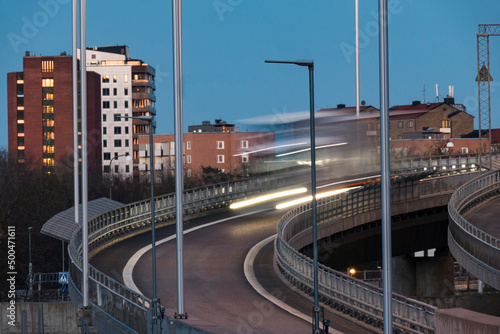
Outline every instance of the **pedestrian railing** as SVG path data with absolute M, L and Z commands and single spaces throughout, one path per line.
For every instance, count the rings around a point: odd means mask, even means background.
M 131 333 L 146 333 L 149 328 L 148 323 L 151 319 L 150 299 L 127 288 L 117 280 L 110 277 L 90 266 L 89 271 L 89 301 L 93 306 L 98 318 L 107 320 L 94 323 L 104 331 L 111 329 Z M 115 209 L 93 219 L 88 222 L 88 232 L 89 256 L 92 257 L 105 247 L 124 239 L 151 229 L 150 208 L 150 200 L 144 200 Z M 282 179 L 271 177 L 231 182 L 185 191 L 184 196 L 184 217 L 199 215 L 228 207 L 230 203 L 278 188 L 282 183 Z M 333 200 L 320 200 L 326 206 L 317 212 L 321 219 L 327 220 L 341 213 L 348 216 L 375 209 L 380 205 L 376 198 L 364 192 L 355 192 L 360 196 L 353 200 L 340 203 Z M 69 290 L 72 302 L 79 308 L 82 303 L 82 231 L 80 226 L 73 234 L 68 249 L 71 260 Z M 157 228 L 175 220 L 175 199 L 173 193 L 155 198 L 156 218 Z M 421 166 L 413 171 L 421 171 L 425 168 L 424 163 L 402 161 L 394 163 L 391 169 L 409 172 L 416 166 Z M 306 267 L 307 260 L 284 245 L 280 245 L 278 258 L 287 259 L 292 256 L 303 259 L 295 264 Z M 288 268 L 286 272 L 298 272 L 295 266 L 282 260 L 281 268 Z M 441 169 L 450 165 L 451 160 L 439 158 L 436 166 Z M 432 313 L 425 303 L 419 310 L 428 317 Z M 414 306 L 404 306 L 414 312 L 420 308 Z M 297 226 L 293 233 L 298 233 L 305 226 Z M 475 168 L 473 160 L 470 160 L 470 171 Z M 300 207 L 295 210 L 309 210 L 308 208 Z M 327 268 L 321 268 L 328 274 Z M 430 193 L 437 189 L 431 188 Z M 402 309 L 399 305 L 396 309 Z
M 109 320 L 96 323 L 104 331 L 112 329 L 132 333 L 146 333 L 149 328 L 147 324 L 151 318 L 150 299 L 129 289 L 122 284 L 99 271 L 93 267 L 89 265 L 89 301 L 93 307 L 95 312 Z M 93 256 L 100 250 L 116 242 L 151 229 L 150 201 L 140 201 L 110 211 L 90 220 L 88 224 L 88 241 L 89 257 Z M 184 196 L 184 216 L 188 217 L 206 213 L 229 206 L 231 202 L 275 189 L 281 185 L 281 179 L 274 177 L 265 177 L 256 179 L 229 182 L 185 191 Z M 82 230 L 80 226 L 73 234 L 68 248 L 71 261 L 69 290 L 72 302 L 78 307 L 82 306 Z M 175 197 L 173 193 L 155 198 L 156 223 L 159 227 L 175 219 Z
M 484 201 L 492 197 L 500 194 L 500 171 L 495 171 L 484 174 L 465 184 L 454 193 L 449 203 L 448 209 L 449 213 L 449 230 L 448 234 L 450 250 L 457 261 L 465 268 L 480 280 L 494 287 L 495 289 L 500 290 L 500 240 L 476 227 L 465 219 L 463 215 L 470 209 Z
M 397 159 L 391 162 L 391 170 L 395 173 L 412 173 L 426 171 L 435 171 L 439 173 L 460 172 L 470 172 L 479 171 L 479 159 L 477 154 L 465 154 L 463 155 L 448 155 L 424 157 L 408 159 Z M 484 157 L 482 160 L 483 164 L 481 167 L 485 168 L 487 164 Z M 498 158 L 498 154 L 496 154 L 491 158 Z
M 378 326 L 382 326 L 383 316 L 383 293 L 382 289 L 329 268 L 320 264 L 318 276 L 320 299 L 327 304 L 337 309 L 346 311 L 366 322 Z M 290 244 L 306 230 L 310 230 L 312 225 L 311 204 L 307 203 L 291 210 L 282 217 L 279 223 L 275 249 L 278 266 L 283 275 L 294 285 L 308 292 L 313 290 L 313 260 L 293 248 Z M 381 199 L 380 186 L 371 185 L 361 189 L 355 190 L 345 194 L 318 200 L 317 207 L 317 218 L 318 230 L 326 224 L 332 223 L 359 214 L 379 209 L 381 205 Z M 407 333 L 433 333 L 434 315 L 436 307 L 393 293 L 392 299 L 393 319 L 394 328 Z M 429 182 L 402 182 L 398 179 L 394 179 L 391 183 L 391 203 L 405 202 L 417 198 L 430 196 L 434 193 L 440 194 L 451 191 L 456 188 L 456 183 L 444 182 L 442 178 Z

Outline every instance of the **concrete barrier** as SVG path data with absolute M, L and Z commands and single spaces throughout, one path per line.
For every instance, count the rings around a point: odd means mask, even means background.
M 16 302 L 13 310 L 9 301 L 0 303 L 2 317 L 0 317 L 0 333 L 40 333 L 63 334 L 75 334 L 80 333 L 77 323 L 77 312 L 71 302 L 47 302 L 43 303 L 25 302 Z
M 435 313 L 435 334 L 496 334 L 500 333 L 500 317 L 492 316 L 460 308 L 437 310 Z

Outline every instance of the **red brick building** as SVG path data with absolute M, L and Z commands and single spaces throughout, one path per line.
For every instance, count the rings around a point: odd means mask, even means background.
M 184 146 L 184 167 L 188 176 L 201 175 L 202 167 L 209 167 L 217 168 L 226 173 L 242 174 L 246 168 L 250 168 L 268 157 L 274 157 L 275 134 L 270 132 L 191 132 L 183 134 Z M 174 171 L 175 159 L 175 146 L 173 133 L 172 134 L 154 135 L 153 139 L 154 145 L 154 161 L 156 171 Z M 143 173 L 150 170 L 149 163 L 149 136 L 139 136 L 139 170 Z
M 48 173 L 67 171 L 72 165 L 73 145 L 73 104 L 72 81 L 72 57 L 63 53 L 59 56 L 30 56 L 28 52 L 23 59 L 23 72 L 7 73 L 8 127 L 8 145 L 9 153 L 15 157 L 20 167 L 32 170 L 42 170 Z M 93 72 L 87 72 L 87 95 L 88 105 L 87 110 L 89 167 L 100 166 L 101 162 L 101 149 L 100 76 Z

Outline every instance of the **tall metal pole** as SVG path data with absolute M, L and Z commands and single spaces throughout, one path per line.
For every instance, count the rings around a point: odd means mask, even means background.
M 33 295 L 33 277 L 32 262 L 31 243 L 31 235 L 32 227 L 28 227 L 29 233 L 29 293 L 30 299 Z
M 316 188 L 316 168 L 315 145 L 315 125 L 314 102 L 314 79 L 313 77 L 314 67 L 313 63 L 308 67 L 309 71 L 309 80 L 310 102 L 310 131 L 311 153 L 311 176 L 312 216 L 313 259 L 313 280 L 314 284 L 313 288 L 314 306 L 313 310 L 314 316 L 314 334 L 319 334 L 319 316 L 320 310 L 319 306 L 318 283 L 318 258 L 317 235 L 317 211 Z
M 313 254 L 313 294 L 314 298 L 313 313 L 314 320 L 313 327 L 313 334 L 319 334 L 319 316 L 320 312 L 318 286 L 318 272 L 319 268 L 318 261 L 317 234 L 317 211 L 316 188 L 316 169 L 315 146 L 315 125 L 314 102 L 314 60 L 308 60 L 284 61 L 280 60 L 265 60 L 265 63 L 296 64 L 294 65 L 307 66 L 309 71 L 309 84 L 310 106 L 310 134 L 311 156 L 311 194 L 312 198 L 311 203 L 311 215 Z
M 152 301 L 153 305 L 153 319 L 152 323 L 153 329 L 152 333 L 160 333 L 158 314 L 159 301 L 157 297 L 156 257 L 156 242 L 155 231 L 156 227 L 155 220 L 155 204 L 154 185 L 155 181 L 154 172 L 154 152 L 153 133 L 155 125 L 152 118 L 149 123 L 149 133 L 150 155 L 150 184 L 151 196 L 150 200 L 151 214 L 152 242 L 152 259 L 153 293 L 153 297 Z
M 381 169 L 382 213 L 382 239 L 383 291 L 383 311 L 384 333 L 388 334 L 392 333 L 392 305 L 391 248 L 391 228 L 390 183 L 390 159 L 389 126 L 389 91 L 388 58 L 388 31 L 387 0 L 379 0 L 379 27 L 380 35 L 379 39 L 380 65 L 380 101 L 381 143 Z
M 82 286 L 83 292 L 83 301 L 82 305 L 85 309 L 89 306 L 88 299 L 89 295 L 88 288 L 88 273 L 89 269 L 88 256 L 88 177 L 87 133 L 87 96 L 86 63 L 86 0 L 81 0 L 81 8 L 80 13 L 81 17 L 80 21 L 81 27 L 80 54 L 81 94 L 81 117 L 82 149 L 82 205 L 83 209 L 82 218 L 82 250 L 83 282 Z
M 72 68 L 73 110 L 73 161 L 74 183 L 74 198 L 75 218 L 75 222 L 78 227 L 79 221 L 79 159 L 78 136 L 78 70 L 77 51 L 78 53 L 77 44 L 78 40 L 77 33 L 77 0 L 73 0 L 72 15 L 72 56 Z
M 183 104 L 182 81 L 182 17 L 181 0 L 172 0 L 173 30 L 174 89 L 174 111 L 175 133 L 175 172 L 176 224 L 177 228 L 176 230 L 177 278 L 177 312 L 175 317 L 188 318 L 184 310 L 184 279 L 183 256 Z
M 359 117 L 360 109 L 360 91 L 359 68 L 359 5 L 359 0 L 355 0 L 355 43 L 356 53 L 355 51 L 356 57 L 356 117 Z

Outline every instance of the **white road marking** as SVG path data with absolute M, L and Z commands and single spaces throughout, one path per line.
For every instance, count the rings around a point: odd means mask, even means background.
M 132 274 L 135 266 L 141 257 L 147 252 L 152 249 L 152 245 L 149 245 L 142 248 L 135 253 L 129 260 L 125 266 L 123 270 L 122 275 L 124 282 L 125 286 L 134 291 L 140 294 L 144 295 L 139 289 L 134 282 Z M 183 234 L 187 234 L 200 229 L 214 225 L 231 220 L 240 218 L 246 216 L 255 214 L 268 210 L 260 210 L 247 213 L 232 217 L 230 217 L 202 225 L 185 230 Z M 173 235 L 163 239 L 156 242 L 156 246 L 175 239 L 177 235 Z
M 312 322 L 312 318 L 289 306 L 277 298 L 268 293 L 257 281 L 253 267 L 254 260 L 258 252 L 268 243 L 272 241 L 276 238 L 276 234 L 261 241 L 251 248 L 244 261 L 244 273 L 247 280 L 258 293 L 269 301 L 293 315 L 311 323 Z M 140 294 L 144 295 L 135 284 L 132 274 L 135 266 L 141 257 L 147 252 L 152 249 L 152 245 L 148 245 L 137 251 L 129 260 L 125 266 L 122 273 L 124 284 L 130 289 Z M 202 225 L 185 230 L 183 234 L 187 234 L 203 228 L 211 226 L 231 220 L 259 213 L 268 210 L 259 210 L 232 217 L 230 217 Z M 158 246 L 169 241 L 173 240 L 177 237 L 173 235 L 156 242 L 156 246 Z M 328 333 L 337 334 L 344 334 L 331 328 Z
M 270 302 L 293 315 L 302 319 L 308 322 L 312 323 L 312 317 L 304 314 L 301 312 L 291 307 L 283 301 L 277 298 L 263 288 L 256 278 L 255 273 L 253 267 L 255 259 L 260 250 L 264 247 L 269 243 L 274 241 L 277 235 L 275 234 L 259 242 L 251 248 L 246 257 L 244 263 L 244 273 L 247 280 L 250 284 L 259 294 Z M 344 334 L 331 328 L 330 328 L 328 333 L 337 334 Z

